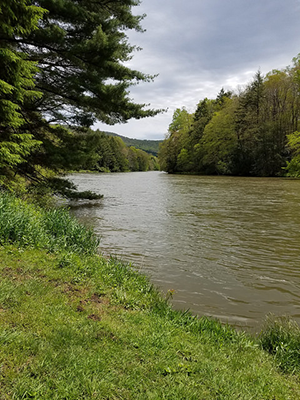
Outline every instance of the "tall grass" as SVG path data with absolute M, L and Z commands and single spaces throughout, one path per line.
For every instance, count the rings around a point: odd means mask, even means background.
M 94 254 L 99 244 L 99 239 L 94 235 L 92 230 L 87 228 L 80 224 L 73 218 L 69 214 L 67 210 L 61 209 L 52 209 L 46 210 L 25 202 L 8 193 L 0 192 L 0 244 L 13 243 L 19 246 L 29 246 L 37 248 L 43 248 L 52 251 L 65 251 L 86 254 Z
M 269 315 L 266 320 L 265 324 L 259 337 L 260 343 L 263 349 L 273 355 L 278 366 L 285 372 L 293 373 L 300 371 L 300 327 L 296 322 L 287 317 L 276 317 L 273 315 Z
M 93 231 L 80 224 L 75 218 L 70 216 L 67 210 L 61 208 L 57 209 L 51 209 L 43 213 L 42 223 L 46 233 L 50 240 L 50 250 L 66 250 L 78 253 L 93 254 L 96 252 L 100 240 L 94 235 Z

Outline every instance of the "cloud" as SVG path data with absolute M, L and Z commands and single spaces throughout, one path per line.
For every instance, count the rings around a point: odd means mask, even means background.
M 300 52 L 300 0 L 226 0 L 143 0 L 140 6 L 133 9 L 135 14 L 148 14 L 141 24 L 147 31 L 143 33 L 128 32 L 129 42 L 141 46 L 143 50 L 136 53 L 129 63 L 130 67 L 150 74 L 160 73 L 153 83 L 141 83 L 131 89 L 130 97 L 140 103 L 151 103 L 151 108 L 169 108 L 168 112 L 158 116 L 137 121 L 133 120 L 124 125 L 107 126 L 97 123 L 98 128 L 113 131 L 129 137 L 153 139 L 163 138 L 171 121 L 174 110 L 179 107 L 185 106 L 190 112 L 194 111 L 198 102 L 205 97 L 214 98 L 222 87 L 228 90 L 236 90 L 250 81 L 258 69 L 264 74 L 275 68 L 279 69 L 291 64 L 291 59 Z

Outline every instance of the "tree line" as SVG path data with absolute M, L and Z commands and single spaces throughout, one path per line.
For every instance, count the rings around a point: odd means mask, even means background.
M 142 139 L 130 138 L 111 132 L 103 131 L 107 134 L 111 136 L 117 136 L 121 138 L 126 145 L 130 147 L 132 146 L 138 149 L 145 151 L 145 152 L 153 155 L 156 156 L 158 155 L 159 147 L 159 146 L 162 141 L 163 140 L 154 140 Z
M 90 129 L 86 132 L 85 139 L 86 143 L 85 150 L 85 159 L 77 163 L 74 170 L 86 170 L 98 172 L 119 172 L 140 171 L 159 170 L 158 161 L 156 157 L 140 149 L 125 144 L 121 137 L 109 135 L 99 130 L 94 131 Z
M 116 157 L 120 161 L 107 161 L 109 150 L 101 156 L 99 144 L 101 140 L 107 148 L 121 148 L 122 144 L 117 140 L 106 141 L 100 134 L 91 134 L 89 128 L 96 121 L 113 124 L 155 115 L 161 111 L 150 109 L 144 104 L 137 104 L 129 98 L 129 87 L 138 83 L 152 81 L 154 77 L 129 68 L 125 65 L 136 49 L 128 41 L 127 31 L 133 30 L 142 31 L 141 23 L 143 16 L 132 15 L 132 7 L 140 5 L 138 0 L 96 0 L 92 1 L 86 0 L 1 0 L 0 10 L 0 188 L 22 191 L 50 191 L 63 194 L 71 194 L 72 188 L 68 182 L 57 178 L 70 170 L 89 165 L 99 169 L 121 170 L 145 168 L 145 158 L 143 154 L 133 149 L 126 150 L 122 148 Z M 128 161 L 121 160 L 121 153 Z
M 165 139 L 161 145 L 159 153 L 160 168 L 170 173 L 186 173 L 255 176 L 300 176 L 300 134 L 299 130 L 300 104 L 300 55 L 293 59 L 293 65 L 281 70 L 273 70 L 264 77 L 259 70 L 251 82 L 237 94 L 221 89 L 216 99 L 202 99 L 197 106 L 195 113 L 190 113 L 183 107 L 175 111 Z

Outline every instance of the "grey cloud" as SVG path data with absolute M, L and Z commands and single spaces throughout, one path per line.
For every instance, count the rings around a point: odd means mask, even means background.
M 129 42 L 142 47 L 143 51 L 137 52 L 129 63 L 130 67 L 151 74 L 159 73 L 159 77 L 152 83 L 145 83 L 132 87 L 130 97 L 141 103 L 150 103 L 153 108 L 169 108 L 168 112 L 155 118 L 129 122 L 123 126 L 118 125 L 107 129 L 116 131 L 123 135 L 131 137 L 151 138 L 164 137 L 172 118 L 173 111 L 178 107 L 186 106 L 189 111 L 193 112 L 199 100 L 205 97 L 215 97 L 222 87 L 232 90 L 249 82 L 259 68 L 264 74 L 275 68 L 282 68 L 290 64 L 293 57 L 300 52 L 299 38 L 300 34 L 300 0 L 174 0 L 143 0 L 142 4 L 134 9 L 135 14 L 148 14 L 141 25 L 147 30 L 144 34 L 129 32 Z M 104 129 L 100 123 L 99 128 Z

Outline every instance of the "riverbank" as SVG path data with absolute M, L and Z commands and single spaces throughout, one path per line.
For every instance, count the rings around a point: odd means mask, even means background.
M 175 311 L 143 275 L 136 273 L 130 266 L 113 259 L 106 259 L 96 254 L 97 240 L 90 231 L 82 227 L 65 212 L 56 210 L 48 212 L 10 197 L 1 195 L 0 200 L 0 367 L 0 399 L 199 399 L 300 399 L 300 380 L 295 363 L 291 371 L 261 348 L 260 342 L 255 338 L 207 318 L 195 318 L 188 314 Z

